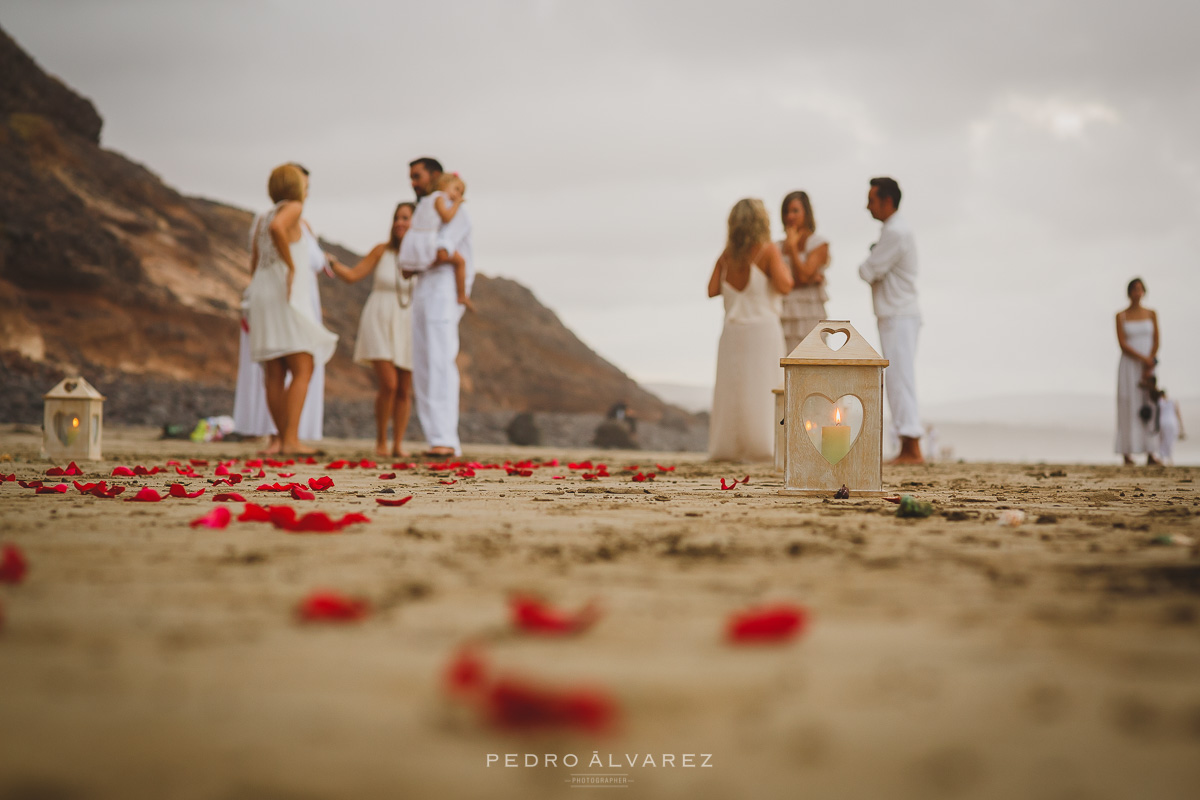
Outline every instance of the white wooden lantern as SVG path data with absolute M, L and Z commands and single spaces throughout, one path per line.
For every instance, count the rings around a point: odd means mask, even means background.
M 786 441 L 784 495 L 832 494 L 845 485 L 853 496 L 882 496 L 883 370 L 889 363 L 846 321 L 822 320 L 781 363 L 785 373 Z
M 775 423 L 774 452 L 774 467 L 776 472 L 784 472 L 786 461 L 786 398 L 784 386 L 781 386 L 772 390 L 774 396 L 775 410 L 773 419 Z
M 65 379 L 44 395 L 44 429 L 43 448 L 47 457 L 57 460 L 101 460 L 102 416 L 104 397 L 82 377 L 73 377 Z

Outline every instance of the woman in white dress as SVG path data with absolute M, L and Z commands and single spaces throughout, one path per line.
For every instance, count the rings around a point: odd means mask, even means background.
M 793 279 L 794 288 L 783 299 L 781 319 L 784 332 L 786 352 L 790 353 L 821 320 L 826 319 L 825 303 L 828 299 L 825 289 L 825 271 L 830 262 L 829 244 L 826 239 L 815 232 L 816 226 L 810 199 L 805 191 L 792 191 L 782 201 L 781 215 L 786 237 L 777 244 Z
M 243 309 L 239 342 L 239 360 L 233 417 L 235 432 L 248 437 L 269 437 L 268 447 L 262 453 L 273 453 L 279 451 L 279 436 L 267 406 L 262 366 L 251 358 L 249 326 Z M 303 441 L 319 441 L 323 436 L 323 402 L 325 365 L 316 362 L 300 419 L 298 435 Z M 303 220 L 304 237 L 308 245 L 311 272 L 306 273 L 311 280 L 311 294 L 315 319 L 322 320 L 322 310 L 317 276 L 325 270 L 328 260 L 308 222 Z M 257 214 L 253 220 L 249 233 L 249 249 L 253 253 L 255 232 L 263 214 Z M 306 197 L 311 185 L 309 172 L 302 165 L 294 164 L 304 175 Z M 250 270 L 253 274 L 254 263 L 252 258 Z M 283 198 L 272 197 L 274 203 Z
M 1157 363 L 1156 355 L 1159 348 L 1159 331 L 1155 312 L 1140 305 L 1146 290 L 1144 282 L 1136 277 L 1126 286 L 1130 305 L 1116 315 L 1117 340 L 1122 352 L 1118 370 L 1117 405 L 1117 423 L 1115 452 L 1121 454 L 1126 465 L 1134 464 L 1133 455 L 1146 453 L 1148 465 L 1160 463 L 1154 455 L 1153 428 L 1153 414 L 1142 415 L 1143 407 L 1152 409 L 1149 392 L 1151 378 Z
M 258 223 L 253 246 L 254 273 L 245 298 L 252 359 L 263 364 L 267 404 L 280 436 L 280 452 L 301 455 L 314 454 L 314 450 L 301 446 L 299 439 L 299 422 L 315 364 L 324 364 L 332 357 L 338 336 L 325 328 L 313 312 L 312 283 L 308 277 L 311 250 L 301 220 L 305 195 L 305 177 L 295 165 L 285 164 L 272 171 L 268 186 L 271 196 L 282 198 Z M 304 271 L 298 276 L 297 267 Z
M 774 398 L 772 390 L 783 381 L 779 359 L 785 354 L 783 333 L 780 318 L 783 296 L 793 288 L 793 281 L 778 249 L 770 240 L 770 222 L 761 200 L 743 198 L 733 208 L 729 216 L 727 245 L 712 270 L 708 288 L 708 297 L 722 296 L 726 313 L 718 351 L 717 370 L 710 424 L 709 457 L 715 460 L 769 461 L 773 458 L 774 436 Z
M 411 224 L 415 204 L 406 202 L 398 205 L 394 213 L 389 241 L 377 245 L 352 269 L 333 259 L 332 268 L 338 277 L 348 282 L 355 282 L 374 272 L 374 284 L 361 313 L 354 355 L 356 362 L 370 365 L 375 373 L 378 389 L 375 405 L 376 437 L 376 455 L 383 456 L 404 457 L 403 439 L 412 407 L 412 314 L 413 280 L 402 276 L 397 259 L 401 243 Z M 390 452 L 388 446 L 388 426 L 390 420 L 393 429 Z

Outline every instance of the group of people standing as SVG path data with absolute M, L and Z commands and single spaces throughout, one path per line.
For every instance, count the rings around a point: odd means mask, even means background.
M 459 349 L 458 326 L 464 310 L 471 308 L 470 294 L 475 275 L 470 217 L 462 206 L 466 183 L 456 174 L 447 174 L 438 160 L 424 156 L 409 163 L 409 176 L 417 201 L 400 203 L 394 210 L 388 237 L 351 268 L 323 252 L 302 214 L 309 189 L 309 172 L 296 163 L 282 164 L 271 173 L 267 190 L 275 206 L 256 217 L 251 230 L 251 281 L 244 298 L 241 359 L 235 404 L 235 431 L 244 435 L 272 437 L 264 452 L 303 455 L 316 452 L 300 441 L 321 438 L 324 364 L 333 356 L 338 336 L 323 327 L 316 276 L 323 271 L 351 283 L 374 274 L 374 282 L 360 318 L 353 360 L 371 366 L 378 386 L 375 407 L 377 455 L 405 456 L 402 442 L 414 401 L 431 456 L 461 455 L 458 433 L 459 375 L 456 361 Z
M 830 243 L 817 233 L 812 203 L 806 192 L 794 191 L 785 196 L 780 209 L 785 238 L 772 243 L 769 218 L 761 199 L 742 199 L 730 211 L 726 245 L 709 276 L 708 297 L 723 296 L 725 316 L 719 347 L 710 426 L 709 455 L 718 460 L 771 460 L 774 446 L 774 403 L 772 390 L 783 382 L 779 363 L 826 315 L 825 273 L 831 262 Z M 883 177 L 869 181 L 867 211 L 883 224 L 880 237 L 858 269 L 859 276 L 870 285 L 883 353 L 891 362 L 884 376 L 892 422 L 902 445 L 894 464 L 923 464 L 919 442 L 922 432 L 916 396 L 915 365 L 917 337 L 921 322 L 917 291 L 918 262 L 913 232 L 899 212 L 902 193 L 895 179 Z

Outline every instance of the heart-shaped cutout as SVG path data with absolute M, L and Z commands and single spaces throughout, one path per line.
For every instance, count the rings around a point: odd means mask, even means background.
M 841 329 L 823 328 L 820 333 L 823 341 L 829 349 L 835 352 L 841 349 L 849 340 L 849 331 L 846 329 Z
M 859 397 L 849 394 L 843 395 L 835 401 L 821 394 L 811 394 L 806 397 L 802 406 L 802 415 L 805 430 L 814 447 L 831 465 L 835 465 L 847 455 L 857 439 L 862 427 L 863 405 Z
M 69 446 L 73 444 L 80 430 L 80 421 L 78 416 L 73 414 L 65 414 L 60 411 L 55 414 L 53 423 L 55 435 L 64 446 Z

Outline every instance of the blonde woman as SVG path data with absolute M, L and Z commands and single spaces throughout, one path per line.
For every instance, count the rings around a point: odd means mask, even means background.
M 252 359 L 263 364 L 268 409 L 280 435 L 279 449 L 283 454 L 306 455 L 317 452 L 300 444 L 298 430 L 301 415 L 315 363 L 327 364 L 336 347 L 337 335 L 326 329 L 315 316 L 311 293 L 313 284 L 305 274 L 297 275 L 297 269 L 309 270 L 310 249 L 301 220 L 306 192 L 305 176 L 294 164 L 284 164 L 272 171 L 267 188 L 276 205 L 261 218 L 255 231 L 252 255 L 253 275 L 245 300 Z
M 411 414 L 413 352 L 412 329 L 413 280 L 402 275 L 397 260 L 401 243 L 411 224 L 415 203 L 403 202 L 394 211 L 389 241 L 376 245 L 353 269 L 335 260 L 331 264 L 336 276 L 347 282 L 356 282 L 374 272 L 372 290 L 361 313 L 354 355 L 355 362 L 370 365 L 376 377 L 377 391 L 375 415 L 377 433 L 375 453 L 379 456 L 405 457 L 402 441 Z M 388 426 L 390 420 L 393 429 L 391 450 L 388 446 Z
M 828 241 L 816 233 L 816 225 L 810 199 L 805 191 L 792 191 L 782 201 L 781 215 L 786 237 L 778 243 L 785 261 L 793 278 L 794 289 L 784 297 L 781 317 L 784 333 L 786 351 L 790 353 L 809 332 L 822 320 L 826 318 L 825 303 L 828 299 L 825 289 L 825 271 L 831 261 Z
M 773 457 L 774 431 L 774 401 L 772 390 L 783 381 L 779 360 L 785 354 L 783 331 L 780 320 L 783 297 L 794 285 L 777 246 L 770 240 L 770 220 L 760 199 L 742 199 L 729 212 L 727 245 L 713 268 L 708 287 L 708 297 L 723 296 L 725 312 L 724 325 L 720 339 L 710 425 L 709 456 L 715 460 L 770 461 Z

